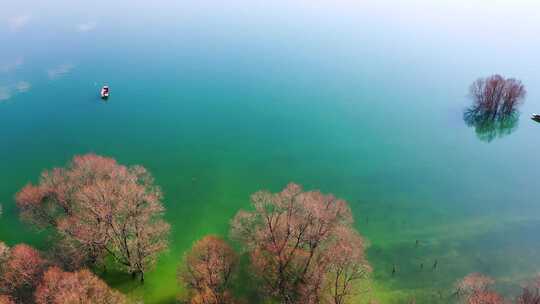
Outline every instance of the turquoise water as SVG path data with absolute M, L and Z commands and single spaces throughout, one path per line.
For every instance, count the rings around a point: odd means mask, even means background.
M 227 235 L 228 223 L 237 210 L 248 206 L 249 194 L 261 188 L 277 191 L 290 181 L 335 194 L 350 201 L 358 228 L 371 244 L 368 254 L 374 268 L 374 291 L 363 298 L 378 298 L 383 303 L 400 303 L 415 296 L 419 303 L 448 303 L 452 282 L 474 270 L 496 277 L 500 291 L 511 295 L 522 281 L 540 271 L 540 206 L 536 197 L 540 175 L 538 158 L 540 126 L 527 118 L 531 112 L 540 111 L 539 41 L 540 5 L 532 1 L 362 1 L 312 1 L 230 1 L 225 4 L 212 1 L 190 1 L 174 4 L 167 1 L 76 4 L 66 1 L 8 3 L 0 12 L 0 196 L 4 211 L 0 223 L 0 238 L 8 243 L 27 242 L 46 249 L 45 237 L 19 222 L 12 196 L 29 181 L 35 181 L 43 169 L 63 165 L 75 154 L 92 152 L 113 157 L 123 163 L 147 166 L 164 190 L 168 221 L 172 224 L 171 247 L 142 287 L 119 273 L 103 276 L 111 285 L 151 303 L 172 303 L 180 289 L 175 285 L 175 266 L 194 241 L 208 233 Z M 462 110 L 469 105 L 468 86 L 477 78 L 495 73 L 521 79 L 529 90 L 515 131 L 487 143 L 462 121 Z M 111 98 L 105 103 L 98 98 L 99 87 L 106 82 L 111 88 Z M 396 264 L 398 272 L 391 276 L 392 264 Z

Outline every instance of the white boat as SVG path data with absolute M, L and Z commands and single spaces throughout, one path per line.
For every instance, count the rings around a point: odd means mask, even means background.
M 107 86 L 103 86 L 101 90 L 101 98 L 103 99 L 107 99 L 109 96 L 109 87 Z
M 537 122 L 540 122 L 540 114 L 533 113 L 531 116 L 531 119 Z

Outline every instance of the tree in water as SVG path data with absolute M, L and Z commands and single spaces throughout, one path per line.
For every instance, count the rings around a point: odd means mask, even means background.
M 474 294 L 469 296 L 466 303 L 469 304 L 504 304 L 505 302 L 504 298 L 500 295 L 497 293 L 493 291 L 486 291 L 477 293 Z
M 328 248 L 324 253 L 327 260 L 326 287 L 327 293 L 325 293 L 326 298 L 324 303 L 345 304 L 351 295 L 358 293 L 357 281 L 366 278 L 371 269 L 365 257 L 364 241 L 358 232 L 348 227 L 338 227 L 335 236 Z
M 18 303 L 26 303 L 31 302 L 32 293 L 37 285 L 46 266 L 46 262 L 41 256 L 39 252 L 30 246 L 23 244 L 19 244 L 8 250 L 8 253 L 4 252 L 0 266 L 0 292 Z
M 232 221 L 231 233 L 233 238 L 241 242 L 250 255 L 253 271 L 260 280 L 263 293 L 281 303 L 289 304 L 296 303 L 345 303 L 354 290 L 353 286 L 358 279 L 364 278 L 370 268 L 364 258 L 364 242 L 354 230 L 352 226 L 353 221 L 351 212 L 346 201 L 315 191 L 304 192 L 300 186 L 291 183 L 283 191 L 276 193 L 261 191 L 252 195 L 251 202 L 253 209 L 249 211 L 240 211 Z
M 74 157 L 66 168 L 57 168 L 42 173 L 38 185 L 27 184 L 16 196 L 16 201 L 21 213 L 22 219 L 41 228 L 55 227 L 61 240 L 62 250 L 56 251 L 63 255 L 62 261 L 67 269 L 76 269 L 84 265 L 93 265 L 102 261 L 105 256 L 110 256 L 121 268 L 144 281 L 144 273 L 155 263 L 160 252 L 166 250 L 169 226 L 163 219 L 164 208 L 161 202 L 162 196 L 160 188 L 154 184 L 152 176 L 145 168 L 138 166 L 127 167 L 119 164 L 113 159 L 92 154 Z
M 471 273 L 459 281 L 456 285 L 456 293 L 460 296 L 464 303 L 469 304 L 503 304 L 504 300 L 499 294 L 492 290 L 491 291 L 491 286 L 495 283 L 493 279 L 484 275 L 477 273 Z
M 540 304 L 540 294 L 538 288 L 534 289 L 529 287 L 524 287 L 526 288 L 523 288 L 522 292 L 518 297 L 516 301 L 517 304 Z
M 226 304 L 234 302 L 229 287 L 234 269 L 238 262 L 238 257 L 231 247 L 223 240 L 215 236 L 207 236 L 194 244 L 191 250 L 187 252 L 184 258 L 184 264 L 179 268 L 178 275 L 178 280 L 185 285 L 189 293 L 190 304 Z
M 109 304 L 118 304 L 127 303 L 125 297 L 120 293 L 110 288 L 101 280 L 88 270 L 84 269 L 76 272 L 65 272 L 57 267 L 51 267 L 45 273 L 35 292 L 35 304 L 61 304 L 65 303 L 80 304 L 92 303 Z
M 531 281 L 526 283 L 523 288 L 521 294 L 517 297 L 516 302 L 518 304 L 540 304 L 540 275 L 535 276 Z
M 526 94 L 525 86 L 518 80 L 510 78 L 506 79 L 499 75 L 494 75 L 486 78 L 480 78 L 471 85 L 470 90 L 470 95 L 473 101 L 472 105 L 464 111 L 464 120 L 468 126 L 474 127 L 479 139 L 490 142 L 497 137 L 501 137 L 510 134 L 516 129 L 519 118 L 519 114 L 517 108 L 524 98 Z

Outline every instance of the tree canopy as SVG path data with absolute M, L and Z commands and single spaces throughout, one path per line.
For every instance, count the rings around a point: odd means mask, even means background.
M 144 274 L 155 262 L 159 253 L 166 249 L 169 226 L 163 219 L 164 208 L 161 202 L 162 193 L 159 187 L 155 185 L 151 174 L 141 166 L 126 167 L 117 163 L 114 159 L 91 154 L 76 157 L 65 167 L 42 172 L 38 185 L 27 184 L 16 196 L 16 202 L 21 211 L 22 219 L 41 228 L 54 227 L 60 236 L 64 261 L 67 267 L 76 269 L 84 265 L 90 265 L 100 262 L 106 256 L 110 256 L 123 269 L 130 273 L 139 275 L 144 281 Z

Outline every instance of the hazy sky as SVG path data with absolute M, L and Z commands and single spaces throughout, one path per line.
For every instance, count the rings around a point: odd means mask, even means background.
M 501 57 L 510 58 L 518 65 L 521 58 L 528 58 L 540 52 L 540 1 L 534 0 L 306 0 L 283 0 L 267 1 L 247 0 L 217 1 L 213 0 L 179 1 L 162 0 L 150 1 L 112 1 L 20 0 L 3 3 L 0 14 L 0 81 L 21 66 L 27 65 L 36 54 L 46 54 L 58 44 L 68 44 L 76 39 L 83 40 L 94 35 L 109 35 L 115 40 L 153 41 L 166 39 L 179 40 L 186 36 L 194 37 L 201 36 L 201 41 L 214 41 L 225 44 L 231 41 L 252 40 L 255 48 L 257 43 L 276 43 L 275 41 L 300 41 L 307 45 L 311 43 L 332 46 L 337 57 L 340 51 L 350 52 L 351 41 L 359 45 L 369 42 L 366 48 L 373 48 L 374 52 L 399 52 L 413 54 L 423 49 L 434 53 L 443 52 L 450 46 L 456 52 L 456 45 L 468 45 L 467 55 L 473 50 L 480 56 L 483 52 L 500 53 Z M 71 66 L 73 62 L 59 62 L 58 65 Z M 12 86 L 18 79 L 11 79 Z
M 277 21 L 283 18 L 321 18 L 321 22 L 330 21 L 324 18 L 339 16 L 343 18 L 373 17 L 382 18 L 385 22 L 398 24 L 431 21 L 437 26 L 462 28 L 461 24 L 456 24 L 456 16 L 461 19 L 463 26 L 473 23 L 483 26 L 493 26 L 503 28 L 519 28 L 538 27 L 538 20 L 540 16 L 540 3 L 535 0 L 365 0 L 295 0 L 259 1 L 255 0 L 243 1 L 234 0 L 223 2 L 213 0 L 179 1 L 158 0 L 154 1 L 110 1 L 98 0 L 89 2 L 58 0 L 39 1 L 20 0 L 3 3 L 0 12 L 3 30 L 18 31 L 56 20 L 58 24 L 64 23 L 66 28 L 92 29 L 97 23 L 118 24 L 129 22 L 141 17 L 141 21 L 170 22 L 178 18 L 189 18 L 194 15 L 201 18 L 222 17 L 220 18 L 234 17 L 245 19 L 252 17 L 265 21 L 268 17 Z

